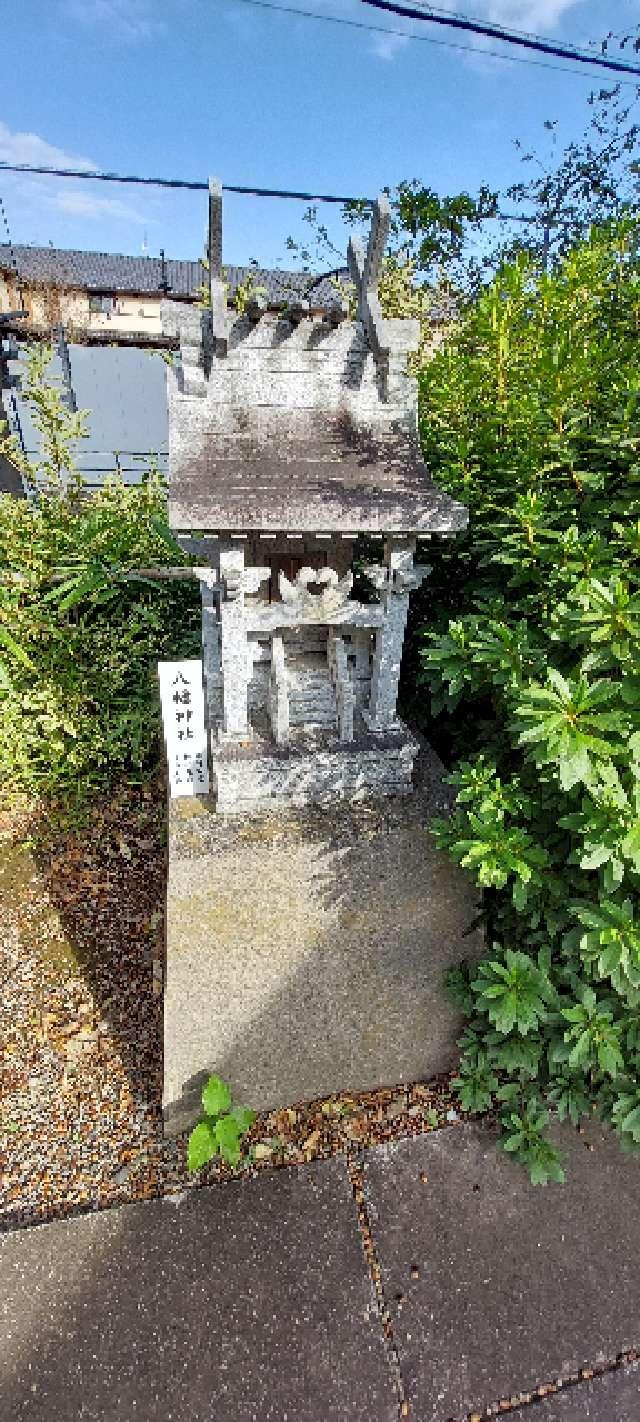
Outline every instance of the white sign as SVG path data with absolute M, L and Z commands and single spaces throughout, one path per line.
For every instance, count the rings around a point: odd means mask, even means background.
M 170 790 L 173 797 L 206 794 L 209 789 L 209 778 L 204 708 L 203 668 L 201 659 L 158 663 L 158 670 L 165 742 L 169 770 Z

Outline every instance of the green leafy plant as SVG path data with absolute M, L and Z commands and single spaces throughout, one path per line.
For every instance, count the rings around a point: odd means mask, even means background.
M 196 1171 L 218 1155 L 230 1166 L 237 1166 L 242 1156 L 241 1142 L 255 1120 L 255 1112 L 246 1107 L 232 1108 L 231 1094 L 227 1084 L 215 1075 L 211 1075 L 202 1090 L 203 1117 L 190 1133 L 187 1150 L 187 1165 L 190 1172 Z
M 564 1175 L 560 1154 L 544 1134 L 548 1121 L 548 1112 L 532 1097 L 520 1112 L 506 1111 L 502 1117 L 503 1134 L 501 1144 L 503 1150 L 511 1154 L 527 1168 L 533 1184 L 546 1184 L 551 1180 L 562 1183 Z
M 87 435 L 87 411 L 70 412 L 64 400 L 61 382 L 52 377 L 50 368 L 53 354 L 52 348 L 44 344 L 33 343 L 28 349 L 22 386 L 22 395 L 29 405 L 32 422 L 41 437 L 41 455 L 36 459 L 30 459 L 15 436 L 10 435 L 6 426 L 0 420 L 0 451 L 19 468 L 31 493 L 43 492 L 49 495 L 65 492 L 70 499 L 79 494 L 83 481 L 76 468 L 75 459 L 76 447 Z
M 539 1021 L 545 1017 L 552 989 L 545 975 L 526 954 L 508 949 L 504 951 L 504 961 L 493 959 L 481 963 L 478 974 L 472 985 L 480 1001 L 486 1004 L 487 1016 L 501 1034 L 510 1033 L 515 1026 L 523 1036 L 537 1028 Z
M 32 495 L 29 501 L 0 495 L 0 777 L 5 785 L 78 803 L 122 773 L 136 780 L 158 761 L 161 731 L 157 676 L 158 659 L 200 654 L 200 617 L 198 583 L 154 581 L 137 576 L 135 569 L 166 563 L 168 549 L 174 564 L 187 561 L 167 528 L 166 490 L 161 477 L 151 469 L 135 487 L 126 488 L 118 477 L 110 477 L 96 494 L 87 494 L 75 469 L 74 452 L 83 422 L 60 405 L 60 391 L 47 385 L 46 351 L 31 353 L 25 392 L 42 436 L 42 457 L 24 468 Z
M 450 778 L 457 794 L 453 815 L 433 825 L 438 842 L 472 875 L 480 891 L 490 947 L 479 964 L 450 974 L 450 989 L 466 1018 L 456 1088 L 466 1109 L 496 1109 L 509 1150 L 540 1181 L 560 1178 L 557 1149 L 548 1132 L 548 1110 L 575 1123 L 595 1108 L 631 1148 L 640 1145 L 638 1086 L 640 1079 L 640 391 L 637 344 L 640 280 L 640 227 L 630 218 L 591 232 L 586 241 L 570 247 L 549 271 L 523 252 L 461 310 L 457 326 L 420 373 L 420 426 L 426 460 L 438 482 L 470 507 L 470 531 L 434 558 L 428 596 L 430 623 L 421 633 L 418 676 L 425 727 L 455 763 Z

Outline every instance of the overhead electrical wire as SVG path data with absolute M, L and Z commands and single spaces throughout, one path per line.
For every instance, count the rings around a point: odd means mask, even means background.
M 434 3 L 434 0 L 412 0 L 413 3 L 422 9 L 460 18 L 485 23 L 478 15 L 460 15 L 459 11 Z M 520 30 L 512 26 L 508 29 L 510 34 L 530 38 L 537 38 L 535 32 Z
M 554 56 L 622 73 L 640 76 L 640 66 L 632 65 L 620 60 L 610 59 L 603 55 L 594 55 L 573 46 L 557 44 L 538 36 L 528 36 L 523 32 L 511 31 L 501 26 L 429 9 L 422 9 L 400 3 L 396 0 L 360 0 L 364 4 L 383 12 L 426 23 L 439 25 L 478 35 Z
M 495 58 L 502 61 L 535 67 L 555 72 L 572 74 L 577 77 L 590 79 L 594 78 L 583 70 L 572 69 L 565 65 L 547 63 L 543 60 L 528 59 L 521 56 L 484 48 L 480 52 L 476 46 L 462 44 L 452 40 L 438 39 L 431 35 L 417 34 L 388 26 L 370 24 L 341 16 L 322 14 L 297 7 L 276 3 L 272 0 L 236 0 L 236 3 L 249 5 L 257 9 L 301 17 L 323 23 L 338 25 L 378 35 L 392 36 L 413 42 L 424 43 L 446 48 L 465 53 Z M 632 80 L 618 80 L 621 85 L 637 87 Z
M 0 160 L 0 170 L 30 174 L 153 186 L 166 188 L 208 191 L 209 182 L 129 175 L 120 175 L 115 173 L 82 169 L 58 168 L 41 165 L 13 164 Z M 350 198 L 335 195 L 302 193 L 304 192 L 223 184 L 223 191 L 237 194 L 262 197 L 325 202 L 342 205 L 355 203 L 373 206 L 373 199 L 364 197 Z M 479 220 L 515 221 L 536 223 L 539 219 L 525 214 L 496 212 L 482 215 Z
M 208 181 L 117 174 L 113 172 L 85 169 L 61 168 L 45 165 L 17 164 L 0 160 L 0 170 L 6 171 L 113 182 L 124 184 L 139 184 L 166 188 L 208 191 Z M 296 191 L 223 184 L 223 191 L 242 195 L 344 204 L 356 202 L 371 202 L 370 199 Z
M 184 180 L 136 175 L 122 175 L 112 172 L 94 170 L 62 168 L 41 165 L 13 164 L 0 160 L 0 170 L 11 172 L 130 184 L 136 184 L 174 189 L 183 189 L 208 192 L 209 186 L 208 181 L 194 180 Z M 319 201 L 342 205 L 358 203 L 373 206 L 374 200 L 366 197 L 349 198 L 342 196 L 227 184 L 222 184 L 223 192 L 270 198 Z M 537 224 L 541 220 L 534 215 L 497 211 L 479 215 L 478 221 L 511 221 Z M 11 246 L 9 237 L 6 245 Z M 0 203 L 0 217 L 3 210 Z

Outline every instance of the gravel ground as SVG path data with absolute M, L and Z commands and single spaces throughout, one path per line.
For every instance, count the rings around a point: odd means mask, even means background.
M 159 777 L 141 787 L 125 787 L 91 810 L 85 827 L 61 831 L 42 813 L 19 808 L 0 816 L 0 1229 L 137 1199 L 301 1162 L 435 1128 L 463 1116 L 444 1078 L 299 1104 L 258 1117 L 247 1140 L 247 1161 L 235 1171 L 214 1163 L 192 1177 L 186 1171 L 186 1138 L 162 1139 L 162 991 L 166 839 L 164 785 Z

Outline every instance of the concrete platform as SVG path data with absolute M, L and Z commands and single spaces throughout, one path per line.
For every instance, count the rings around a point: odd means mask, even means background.
M 165 1121 L 169 1133 L 191 1127 L 198 1112 L 200 1082 L 212 1070 L 230 1082 L 236 1101 L 262 1110 L 344 1090 L 356 1090 L 423 1078 L 450 1068 L 460 1024 L 444 990 L 446 967 L 482 950 L 480 933 L 466 937 L 476 912 L 474 892 L 465 877 L 434 844 L 428 825 L 448 805 L 440 764 L 430 750 L 422 753 L 419 785 L 412 795 L 371 803 L 337 805 L 241 819 L 218 816 L 207 801 L 175 800 L 170 807 L 165 1025 Z
M 533 1188 L 524 1171 L 496 1147 L 493 1130 L 471 1123 L 365 1152 L 365 1193 L 411 1416 L 423 1422 L 450 1422 L 574 1373 L 638 1346 L 640 1335 L 640 1271 L 638 1267 L 638 1220 L 640 1213 L 640 1159 L 623 1154 L 618 1139 L 590 1124 L 584 1137 L 571 1128 L 557 1129 L 557 1142 L 567 1154 L 567 1183 Z M 636 1422 L 640 1415 L 640 1394 L 634 1410 L 607 1411 L 606 1394 L 622 1384 L 611 1381 L 603 1394 L 600 1379 L 583 1394 L 582 1383 L 548 1405 L 550 1422 L 586 1417 L 602 1422 Z M 539 1403 L 518 1413 L 519 1422 L 543 1422 Z M 639 1383 L 635 1374 L 628 1397 Z
M 333 1161 L 244 1183 L 190 1192 L 184 1197 L 128 1206 L 74 1220 L 17 1232 L 0 1240 L 0 1375 L 0 1414 L 10 1422 L 200 1422 L 397 1422 L 398 1404 L 359 1235 L 351 1187 L 343 1161 Z

